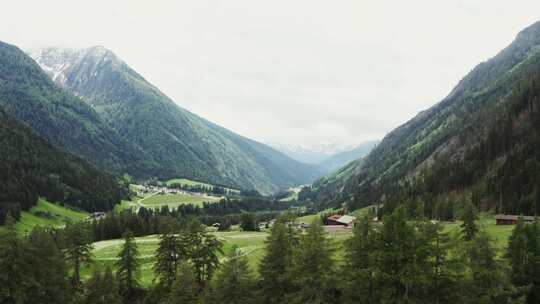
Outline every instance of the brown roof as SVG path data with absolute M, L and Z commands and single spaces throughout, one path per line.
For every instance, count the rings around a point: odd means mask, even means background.
M 497 220 L 515 220 L 517 221 L 519 217 L 524 217 L 522 218 L 526 221 L 533 221 L 537 218 L 533 216 L 526 216 L 510 215 L 498 214 L 500 215 L 496 215 L 495 218 Z
M 342 216 L 338 214 L 334 214 L 336 215 L 332 215 L 327 218 L 327 220 L 332 220 L 336 221 Z

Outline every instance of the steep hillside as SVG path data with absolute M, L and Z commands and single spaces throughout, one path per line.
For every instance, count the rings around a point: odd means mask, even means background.
M 346 165 L 352 161 L 362 158 L 369 154 L 369 153 L 380 141 L 370 141 L 364 142 L 358 145 L 352 149 L 340 152 L 333 155 L 329 157 L 323 161 L 318 164 L 324 171 L 329 173 L 338 169 Z
M 143 165 L 145 159 L 137 148 L 124 140 L 100 118 L 94 110 L 78 98 L 58 88 L 31 58 L 14 46 L 0 42 L 0 104 L 8 114 L 29 126 L 39 136 L 46 139 L 54 145 L 60 146 L 77 155 L 82 157 L 101 168 L 111 172 L 135 172 L 140 171 L 139 166 Z
M 400 203 L 423 202 L 426 215 L 448 218 L 454 209 L 451 197 L 472 200 L 479 208 L 516 213 L 536 213 L 536 206 L 540 205 L 538 163 L 540 156 L 538 151 L 540 122 L 538 118 L 540 89 L 540 22 L 520 32 L 513 43 L 493 58 L 475 67 L 442 101 L 393 131 L 361 162 L 348 169 L 352 174 L 345 175 L 329 185 L 322 180 L 315 183 L 309 196 L 322 204 L 338 205 L 344 202 L 355 208 L 383 201 L 387 210 Z
M 39 199 L 36 205 L 28 211 L 22 211 L 20 219 L 16 224 L 16 229 L 21 233 L 29 233 L 35 226 L 46 227 L 61 227 L 69 223 L 79 222 L 87 219 L 89 214 L 83 211 L 71 209 L 67 207 L 48 202 L 42 199 Z
M 263 193 L 270 193 L 279 189 L 310 182 L 319 174 L 313 166 L 305 165 L 291 159 L 271 148 L 233 133 L 181 108 L 110 51 L 99 46 L 86 49 L 77 50 L 50 48 L 30 54 L 53 79 L 60 86 L 80 97 L 95 109 L 108 124 L 113 129 L 127 141 L 143 149 L 157 164 L 155 175 L 161 179 L 181 177 L 244 189 L 255 189 Z
M 100 172 L 84 161 L 68 153 L 59 150 L 33 134 L 31 130 L 10 118 L 0 108 L 0 146 L 2 150 L 0 154 L 0 185 L 2 185 L 0 193 L 0 225 L 9 210 L 16 218 L 20 216 L 21 210 L 28 210 L 37 203 L 39 196 L 44 197 L 51 201 L 65 203 L 88 211 L 103 210 L 110 210 L 115 204 L 120 202 L 121 197 L 125 194 L 125 190 L 114 177 Z

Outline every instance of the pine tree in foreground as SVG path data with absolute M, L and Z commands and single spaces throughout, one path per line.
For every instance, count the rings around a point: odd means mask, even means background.
M 497 253 L 490 238 L 485 232 L 480 231 L 477 236 L 468 243 L 466 247 L 468 259 L 468 265 L 472 275 L 471 280 L 468 284 L 469 288 L 469 299 L 475 303 L 506 303 L 509 299 L 509 295 L 514 291 L 505 272 L 503 267 L 497 259 Z
M 99 269 L 95 270 L 91 276 L 84 285 L 85 285 L 84 292 L 77 302 L 81 304 L 120 304 L 122 301 L 118 290 L 118 286 L 111 269 L 107 267 L 104 273 Z
M 28 282 L 29 274 L 29 270 L 28 266 L 25 262 L 25 256 L 27 253 L 27 246 L 25 242 L 18 237 L 15 227 L 15 222 L 9 214 L 6 219 L 6 227 L 5 231 L 0 230 L 0 303 L 23 303 L 26 299 L 26 290 L 31 287 Z
M 155 261 L 153 268 L 156 276 L 165 287 L 170 287 L 176 278 L 178 266 L 181 260 L 180 242 L 178 238 L 174 233 L 166 232 L 159 236 L 159 243 L 155 255 Z
M 357 223 L 353 230 L 353 236 L 345 242 L 345 261 L 342 271 L 344 279 L 344 300 L 348 303 L 366 303 L 370 304 L 375 303 L 375 280 L 374 276 L 375 268 L 375 255 L 377 245 L 375 232 L 368 218 L 366 217 Z
M 38 227 L 33 229 L 28 236 L 28 253 L 27 265 L 30 269 L 30 275 L 25 280 L 32 282 L 32 288 L 28 288 L 26 291 L 29 303 L 48 303 L 52 304 L 56 303 L 61 304 L 70 302 L 73 295 L 71 291 L 68 273 L 68 269 L 62 253 L 53 239 L 50 232 Z
M 292 271 L 294 251 L 298 244 L 298 235 L 294 228 L 287 226 L 281 218 L 274 224 L 266 241 L 265 253 L 260 263 L 259 270 L 261 281 L 261 288 L 262 298 L 265 303 L 281 303 L 285 301 L 286 296 L 290 294 L 295 290 L 292 279 Z
M 178 268 L 178 272 L 177 277 L 172 286 L 171 290 L 167 304 L 193 304 L 198 303 L 199 297 L 199 285 L 196 280 L 192 267 L 186 262 L 181 262 Z
M 140 270 L 139 268 L 140 264 L 137 259 L 139 252 L 133 233 L 128 229 L 124 234 L 124 243 L 122 248 L 118 255 L 118 260 L 116 263 L 117 270 L 116 275 L 119 282 L 120 290 L 126 299 L 132 299 L 135 294 L 135 289 L 139 287 Z
M 247 257 L 245 256 L 237 246 L 234 246 L 231 252 L 226 256 L 226 260 L 221 266 L 216 276 L 214 292 L 214 298 L 217 303 L 228 303 L 232 304 L 255 303 L 254 294 L 254 276 L 249 266 Z
M 298 250 L 295 251 L 293 271 L 294 280 L 296 284 L 300 289 L 295 295 L 293 301 L 295 303 L 326 303 L 331 299 L 335 300 L 331 293 L 334 286 L 332 280 L 334 277 L 334 261 L 332 258 L 332 249 L 331 244 L 320 222 L 314 221 L 303 236 L 301 234 Z
M 90 263 L 92 254 L 92 245 L 90 237 L 90 233 L 85 223 L 77 223 L 66 226 L 65 230 L 66 242 L 66 248 L 65 252 L 66 258 L 73 266 L 74 272 L 73 270 L 72 284 L 75 289 L 80 289 L 81 285 L 80 270 L 82 266 Z
M 471 203 L 465 203 L 462 218 L 463 222 L 461 225 L 464 237 L 464 240 L 469 241 L 475 237 L 478 232 L 478 227 L 476 223 L 477 217 L 476 211 L 474 207 Z

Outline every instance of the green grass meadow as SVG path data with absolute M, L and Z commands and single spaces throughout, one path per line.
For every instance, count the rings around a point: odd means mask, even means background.
M 264 241 L 268 234 L 264 232 L 239 232 L 213 232 L 224 244 L 223 249 L 225 254 L 232 250 L 233 246 L 237 245 L 249 259 L 250 265 L 252 269 L 256 269 L 264 251 Z M 123 244 L 123 240 L 109 240 L 94 243 L 93 257 L 94 263 L 83 270 L 83 278 L 88 277 L 92 272 L 95 267 L 102 267 L 111 266 L 114 270 L 114 265 L 117 260 L 117 256 Z M 150 286 L 154 278 L 154 274 L 152 268 L 154 261 L 154 254 L 159 242 L 158 236 L 149 236 L 136 238 L 140 255 L 141 283 L 144 286 Z
M 214 185 L 207 183 L 192 180 L 183 178 L 175 178 L 177 179 L 172 179 L 165 182 L 166 185 L 169 186 L 173 184 L 180 184 L 186 186 L 199 186 L 211 188 L 213 189 Z M 237 189 L 235 189 L 224 187 L 224 189 L 234 192 L 241 192 Z
M 38 203 L 29 211 L 23 211 L 21 215 L 21 219 L 15 224 L 16 230 L 22 233 L 28 233 L 34 226 L 49 227 L 61 227 L 70 222 L 75 222 L 85 220 L 88 216 L 87 212 L 75 210 L 55 204 L 49 202 L 43 199 L 39 199 Z
M 148 208 L 159 208 L 163 206 L 169 206 L 170 209 L 174 209 L 181 205 L 190 204 L 197 206 L 202 206 L 205 201 L 210 203 L 219 201 L 222 198 L 211 196 L 202 196 L 186 194 L 167 194 L 161 195 L 159 194 L 146 197 L 139 201 L 143 205 Z

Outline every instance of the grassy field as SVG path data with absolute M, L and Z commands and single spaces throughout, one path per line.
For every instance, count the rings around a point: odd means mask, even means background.
M 263 253 L 264 244 L 267 234 L 263 232 L 216 232 L 214 233 L 224 244 L 223 249 L 225 253 L 229 252 L 235 244 L 249 257 L 250 265 L 255 270 Z M 93 268 L 98 267 L 105 267 L 108 265 L 114 268 L 114 264 L 117 259 L 117 255 L 121 248 L 124 240 L 109 240 L 94 243 L 94 263 L 83 270 L 83 277 L 88 277 L 91 273 Z M 148 236 L 146 237 L 135 238 L 139 248 L 141 267 L 141 282 L 143 286 L 150 286 L 154 277 L 152 266 L 154 261 L 153 257 L 159 241 L 158 236 Z
M 191 180 L 182 178 L 178 178 L 176 179 L 172 179 L 165 182 L 166 185 L 169 186 L 172 184 L 181 184 L 185 186 L 200 186 L 212 188 L 214 187 L 214 185 L 207 183 Z M 224 187 L 224 189 L 226 189 L 233 192 L 241 192 L 238 190 Z
M 171 209 L 177 208 L 178 206 L 186 204 L 192 204 L 198 206 L 202 206 L 203 202 L 217 202 L 222 198 L 211 196 L 202 195 L 200 196 L 196 195 L 182 194 L 169 194 L 161 195 L 157 195 L 151 195 L 138 201 L 139 203 L 148 208 L 159 208 L 166 205 Z
M 288 189 L 289 193 L 290 194 L 286 197 L 279 200 L 285 202 L 286 202 L 294 200 L 298 200 L 298 196 L 300 191 L 301 191 L 301 187 L 295 187 L 297 188 L 292 188 Z
M 481 229 L 487 232 L 494 242 L 497 249 L 502 250 L 506 248 L 509 238 L 515 226 L 513 225 L 496 225 L 495 220 L 492 216 L 482 215 L 478 221 L 478 224 Z M 457 221 L 452 223 L 445 223 L 445 231 L 450 233 L 454 232 L 458 232 L 461 228 L 462 221 Z
M 60 227 L 64 225 L 68 222 L 82 221 L 88 217 L 88 212 L 74 210 L 55 204 L 46 201 L 42 199 L 39 199 L 38 204 L 35 206 L 28 212 L 24 211 L 22 212 L 20 221 L 16 225 L 16 229 L 22 233 L 29 232 L 34 226 L 51 227 Z

